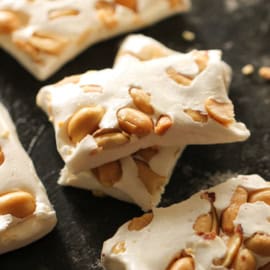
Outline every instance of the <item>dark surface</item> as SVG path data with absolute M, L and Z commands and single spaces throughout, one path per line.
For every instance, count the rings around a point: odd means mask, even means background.
M 141 32 L 155 38 L 172 48 L 181 51 L 186 51 L 192 48 L 206 49 L 219 48 L 224 50 L 224 59 L 233 67 L 234 75 L 230 95 L 235 105 L 237 118 L 246 123 L 252 133 L 251 139 L 244 143 L 210 146 L 189 146 L 178 163 L 161 205 L 168 205 L 186 198 L 203 187 L 209 186 L 220 181 L 211 175 L 218 173 L 257 173 L 266 179 L 270 179 L 269 163 L 270 159 L 270 84 L 262 80 L 256 73 L 249 77 L 241 75 L 241 66 L 252 62 L 256 67 L 270 64 L 269 46 L 270 42 L 270 1 L 240 0 L 193 0 L 193 11 L 189 14 L 173 17 Z M 41 86 L 58 80 L 67 75 L 83 72 L 88 69 L 99 69 L 110 66 L 123 36 L 97 45 L 89 49 L 66 66 L 48 81 L 42 83 L 37 81 L 25 71 L 8 55 L 0 50 L 0 99 L 6 105 L 15 121 L 21 141 L 35 163 L 37 171 L 48 191 L 49 196 L 56 209 L 59 221 L 54 231 L 43 239 L 23 249 L 0 256 L 0 270 L 26 269 L 31 270 L 70 270 L 101 269 L 98 261 L 103 241 L 113 235 L 119 225 L 132 217 L 141 213 L 138 207 L 109 198 L 101 199 L 93 197 L 90 192 L 69 188 L 60 187 L 56 183 L 59 171 L 63 164 L 55 149 L 54 135 L 52 127 L 45 116 L 35 105 L 35 95 Z M 187 29 L 196 32 L 196 41 L 191 43 L 183 41 L 180 34 Z M 242 3 L 235 11 L 229 11 L 225 4 L 229 3 Z

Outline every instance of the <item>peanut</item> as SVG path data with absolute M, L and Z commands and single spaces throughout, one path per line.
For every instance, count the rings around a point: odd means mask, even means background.
M 100 20 L 108 29 L 112 29 L 116 27 L 118 23 L 115 17 L 115 4 L 101 0 L 96 3 L 96 8 L 98 16 Z
M 209 213 L 205 214 L 203 214 L 199 216 L 196 220 L 194 226 L 193 224 L 193 229 L 198 233 L 207 233 L 211 231 L 212 227 L 212 215 Z
M 1 166 L 4 162 L 5 158 L 5 156 L 3 152 L 1 146 L 0 148 L 0 164 Z
M 189 77 L 181 74 L 177 72 L 174 68 L 170 67 L 166 69 L 166 71 L 169 77 L 179 84 L 181 85 L 188 86 L 192 83 L 192 79 Z
M 175 8 L 182 4 L 182 0 L 168 0 L 171 8 Z
M 235 270 L 256 270 L 256 260 L 253 254 L 247 249 L 241 249 L 238 253 L 233 263 L 232 268 Z
M 125 243 L 126 242 L 123 241 L 119 242 L 112 247 L 111 251 L 112 253 L 117 255 L 125 252 L 126 250 Z
M 120 161 L 113 161 L 100 166 L 92 170 L 95 175 L 100 183 L 104 186 L 107 187 L 111 187 L 121 179 L 122 175 L 122 169 Z
M 206 110 L 211 118 L 212 118 L 219 123 L 225 126 L 227 126 L 232 123 L 234 122 L 234 111 L 233 104 L 230 102 L 220 102 L 214 99 L 210 98 L 206 100 L 205 105 Z
M 136 152 L 134 155 L 139 157 L 143 159 L 144 161 L 149 162 L 157 153 L 158 155 L 159 150 L 157 148 L 151 147 L 147 147 L 149 148 L 142 149 Z
M 35 211 L 36 207 L 35 198 L 30 193 L 23 191 L 13 191 L 11 192 L 5 193 L 1 195 L 0 196 L 0 215 L 3 215 L 10 214 L 18 218 L 24 218 L 31 215 Z
M 252 237 L 248 238 L 245 242 L 245 246 L 252 251 L 257 254 L 261 256 L 270 256 L 270 235 L 262 233 L 255 233 Z
M 129 90 L 129 93 L 133 100 L 134 105 L 140 110 L 145 113 L 149 114 L 153 114 L 154 112 L 154 110 L 151 104 L 150 103 L 150 95 L 148 94 L 143 90 L 139 88 L 135 87 L 131 87 Z
M 76 16 L 80 13 L 79 10 L 68 8 L 66 9 L 58 9 L 50 10 L 48 16 L 50 20 L 57 19 L 62 17 L 71 16 Z
M 28 16 L 25 14 L 9 10 L 0 10 L 0 33 L 7 34 L 9 34 L 14 31 L 21 27 L 22 25 L 26 24 L 28 20 Z
M 153 124 L 151 118 L 145 114 L 137 110 L 130 108 L 121 108 L 117 113 L 118 123 L 120 128 L 129 134 L 134 134 L 138 136 L 145 136 L 152 132 L 153 128 Z
M 256 202 L 257 201 L 262 201 L 269 205 L 270 205 L 270 190 L 269 188 L 267 189 L 259 190 L 250 194 L 248 201 L 252 203 Z
M 95 140 L 98 146 L 104 149 L 108 149 L 112 148 L 125 144 L 129 142 L 129 137 L 126 135 L 120 132 L 110 132 L 108 133 L 104 133 L 98 134 L 98 133 L 94 135 Z
M 239 209 L 241 205 L 247 202 L 248 197 L 248 193 L 245 189 L 241 187 L 237 187 L 232 196 L 230 205 L 223 212 L 221 218 L 221 225 L 222 229 L 225 233 L 232 234 L 234 230 L 234 226 L 233 222 L 235 219 L 238 213 Z
M 102 93 L 102 87 L 98 85 L 91 84 L 89 85 L 80 85 L 80 88 L 86 93 Z
M 208 63 L 209 57 L 207 53 L 208 52 L 200 51 L 195 51 L 193 54 L 194 59 L 199 68 L 199 72 L 201 72 L 206 68 Z
M 134 11 L 135 13 L 137 10 L 137 0 L 115 0 L 115 4 L 116 3 L 120 5 L 124 6 Z
M 152 213 L 148 213 L 146 214 L 145 214 L 140 217 L 134 218 L 129 222 L 128 226 L 128 230 L 131 231 L 139 231 L 146 227 L 146 226 L 150 224 L 153 218 L 153 214 Z
M 194 262 L 192 257 L 182 257 L 175 260 L 171 263 L 169 265 L 166 269 L 167 270 L 195 270 L 195 267 Z
M 138 175 L 141 180 L 145 186 L 148 192 L 152 195 L 153 195 L 158 191 L 160 191 L 165 182 L 166 178 L 157 174 L 153 171 L 151 169 L 146 163 L 140 160 L 134 159 L 136 160 L 134 160 L 137 166 L 138 170 Z
M 167 56 L 168 54 L 165 50 L 160 47 L 156 45 L 145 45 L 140 51 L 137 56 L 141 61 L 145 61 L 150 60 Z
M 188 115 L 193 119 L 193 121 L 197 122 L 206 123 L 208 121 L 208 117 L 207 114 L 204 113 L 198 110 L 188 109 L 184 109 L 184 112 Z
M 81 141 L 87 134 L 91 134 L 96 130 L 98 129 L 99 123 L 101 120 L 105 112 L 105 109 L 99 105 L 91 107 L 86 107 L 82 108 L 75 113 L 69 120 L 67 126 L 67 133 L 70 139 L 73 143 L 77 143 Z
M 158 120 L 154 129 L 155 134 L 159 135 L 160 136 L 164 135 L 169 129 L 173 124 L 173 122 L 171 118 L 169 117 L 171 116 L 166 115 L 162 115 Z

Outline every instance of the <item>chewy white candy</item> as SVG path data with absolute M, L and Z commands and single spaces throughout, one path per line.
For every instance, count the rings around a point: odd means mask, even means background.
M 76 174 L 127 156 L 141 149 L 155 145 L 180 147 L 190 144 L 203 144 L 224 143 L 242 141 L 249 137 L 249 133 L 244 124 L 238 122 L 234 119 L 233 106 L 227 95 L 228 78 L 230 73 L 228 67 L 220 60 L 220 51 L 194 51 L 187 54 L 177 54 L 150 61 L 130 61 L 128 65 L 121 65 L 113 69 L 107 69 L 95 72 L 87 72 L 81 75 L 70 77 L 56 84 L 47 86 L 41 89 L 37 97 L 37 103 L 47 113 L 54 125 L 58 150 L 64 160 L 69 171 Z
M 45 190 L 36 173 L 32 163 L 18 140 L 15 128 L 6 109 L 0 103 L 0 254 L 22 247 L 46 235 L 52 230 L 56 223 L 56 217 L 55 212 L 49 201 Z
M 230 179 L 226 182 L 204 191 L 199 192 L 187 200 L 166 208 L 158 208 L 149 213 L 134 219 L 121 226 L 115 235 L 104 243 L 101 257 L 102 263 L 106 270 L 117 270 L 121 269 L 132 270 L 172 270 L 185 269 L 189 270 L 232 269 L 238 270 L 243 269 L 269 269 L 270 263 L 270 228 L 269 224 L 270 210 L 270 184 L 257 175 L 241 176 Z
M 189 0 L 78 0 L 74 1 L 70 0 L 61 1 L 37 0 L 33 1 L 25 0 L 0 0 L 0 46 L 12 55 L 28 70 L 39 79 L 43 80 L 47 78 L 56 71 L 68 61 L 73 58 L 86 48 L 95 43 L 121 33 L 144 27 L 174 14 L 189 10 L 190 6 Z

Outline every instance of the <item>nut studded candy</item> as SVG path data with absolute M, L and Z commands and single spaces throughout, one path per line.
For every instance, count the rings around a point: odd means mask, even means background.
M 257 175 L 239 176 L 231 179 L 206 191 L 201 191 L 185 201 L 166 208 L 155 208 L 152 213 L 148 213 L 138 218 L 133 219 L 122 226 L 112 238 L 104 242 L 102 253 L 102 263 L 106 270 L 134 269 L 148 270 L 152 269 L 159 270 L 177 270 L 181 269 L 194 270 L 225 269 L 244 270 L 269 269 L 270 261 L 270 228 L 269 224 L 270 212 L 270 184 Z M 222 224 L 233 223 L 233 230 L 227 233 Z M 229 209 L 235 209 L 233 215 L 224 215 Z M 234 203 L 238 206 L 233 208 Z M 153 249 L 155 254 L 153 257 Z
M 70 0 L 62 1 L 36 0 L 34 1 L 24 0 L 18 0 L 14 1 L 0 1 L 0 46 L 12 55 L 28 70 L 39 79 L 44 80 L 90 45 L 118 34 L 140 28 L 154 23 L 162 19 L 173 15 L 177 13 L 188 11 L 190 7 L 190 0 L 80 0 L 74 1 Z
M 0 193 L 0 254 L 22 247 L 44 236 L 52 230 L 56 223 L 56 215 L 49 201 L 45 190 L 37 176 L 32 163 L 20 144 L 16 134 L 15 128 L 5 108 L 0 103 Z
M 47 113 L 55 128 L 58 151 L 64 160 L 69 171 L 75 174 L 127 156 L 136 152 L 141 149 L 150 147 L 154 145 L 163 146 L 181 146 L 191 144 L 203 144 L 224 143 L 242 141 L 249 137 L 249 133 L 244 124 L 237 122 L 234 117 L 233 105 L 227 95 L 227 88 L 226 79 L 228 75 L 228 67 L 220 60 L 220 51 L 194 51 L 187 54 L 179 54 L 144 62 L 132 61 L 127 65 L 95 72 L 87 72 L 79 76 L 73 76 L 65 79 L 56 84 L 47 86 L 41 89 L 37 97 L 37 103 Z M 196 60 L 202 56 L 206 60 L 205 64 Z

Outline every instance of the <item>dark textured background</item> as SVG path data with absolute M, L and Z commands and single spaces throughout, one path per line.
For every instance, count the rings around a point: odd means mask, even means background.
M 193 9 L 191 13 L 170 18 L 142 31 L 146 35 L 156 38 L 175 50 L 186 51 L 192 48 L 205 49 L 221 48 L 224 52 L 224 59 L 233 67 L 234 75 L 230 95 L 235 105 L 237 118 L 246 123 L 252 133 L 251 139 L 244 143 L 210 146 L 189 146 L 178 163 L 161 205 L 168 205 L 186 198 L 196 191 L 220 181 L 220 177 L 212 177 L 217 173 L 257 173 L 270 180 L 269 160 L 270 140 L 270 84 L 262 80 L 256 73 L 249 77 L 241 75 L 241 66 L 252 62 L 256 67 L 270 64 L 270 0 L 193 0 Z M 108 198 L 99 199 L 92 196 L 90 192 L 69 188 L 60 187 L 56 183 L 59 171 L 63 164 L 55 149 L 54 133 L 44 114 L 35 105 L 35 95 L 41 86 L 58 80 L 67 75 L 83 72 L 88 69 L 99 69 L 111 66 L 116 52 L 123 36 L 101 43 L 89 49 L 67 65 L 48 81 L 42 83 L 37 81 L 25 71 L 10 57 L 0 50 L 0 99 L 6 105 L 15 121 L 21 141 L 35 163 L 37 171 L 48 191 L 49 196 L 58 214 L 58 224 L 53 232 L 41 240 L 23 249 L 0 256 L 0 270 L 25 270 L 71 270 L 101 269 L 98 261 L 103 241 L 113 235 L 118 226 L 135 215 L 141 215 L 140 210 L 135 206 Z M 196 40 L 191 43 L 183 41 L 180 34 L 187 29 L 196 32 Z

